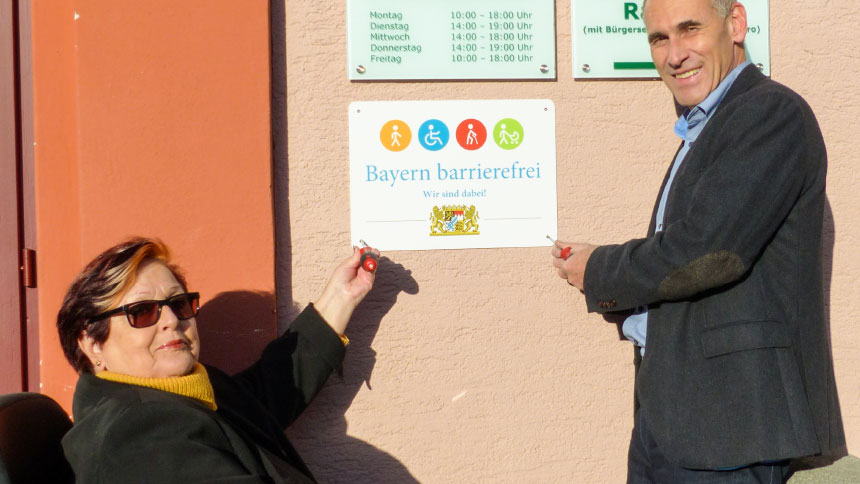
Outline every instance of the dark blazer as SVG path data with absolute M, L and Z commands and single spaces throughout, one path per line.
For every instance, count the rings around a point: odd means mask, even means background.
M 334 369 L 339 369 L 344 355 L 344 348 L 340 339 L 310 305 L 299 316 L 286 333 L 268 345 L 259 360 L 248 369 L 233 377 L 207 366 L 218 409 L 214 412 L 194 399 L 159 390 L 103 380 L 91 374 L 82 374 L 76 388 L 73 405 L 75 424 L 63 439 L 63 449 L 75 472 L 77 483 L 150 483 L 154 484 L 227 483 L 314 483 L 313 477 L 282 432 L 307 406 Z
M 648 305 L 647 351 L 638 368 L 636 386 L 640 415 L 648 421 L 663 452 L 681 466 L 693 468 L 719 468 L 828 452 L 844 448 L 844 437 L 837 399 L 824 305 L 821 252 L 827 152 L 813 111 L 798 94 L 762 75 L 754 66 L 748 66 L 738 77 L 682 163 L 668 194 L 663 231 L 655 234 L 653 214 L 647 237 L 596 249 L 587 263 L 584 286 L 588 310 L 599 312 L 621 311 Z

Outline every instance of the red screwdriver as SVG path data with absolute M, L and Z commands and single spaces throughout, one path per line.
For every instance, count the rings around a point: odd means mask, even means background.
M 569 246 L 567 246 L 561 249 L 561 258 L 566 260 L 571 254 L 571 250 L 573 249 Z M 555 246 L 556 243 L 557 242 L 548 235 L 546 236 Z
M 365 241 L 360 239 L 360 242 L 362 246 L 360 250 L 360 264 L 366 271 L 371 272 L 375 272 L 378 265 L 379 257 L 378 255 L 371 251 L 371 249 Z

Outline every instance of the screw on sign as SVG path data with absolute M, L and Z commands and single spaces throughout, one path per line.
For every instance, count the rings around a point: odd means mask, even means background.
M 365 241 L 360 239 L 360 242 L 362 246 L 360 250 L 360 264 L 366 271 L 371 272 L 375 272 L 378 265 L 379 257 L 378 255 L 371 251 L 371 249 Z

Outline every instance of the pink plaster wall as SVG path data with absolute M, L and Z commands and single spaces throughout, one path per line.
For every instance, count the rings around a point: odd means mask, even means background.
M 423 483 L 525 482 L 592 483 L 624 481 L 627 445 L 632 424 L 632 349 L 619 338 L 616 327 L 586 312 L 582 297 L 554 274 L 546 247 L 519 249 L 391 252 L 381 269 L 382 296 L 372 296 L 346 333 L 353 339 L 342 380 L 335 378 L 290 434 L 321 482 L 409 482 L 409 476 Z M 670 94 L 659 81 L 574 82 L 571 76 L 570 1 L 556 1 L 557 82 L 351 83 L 346 79 L 345 2 L 285 0 L 286 79 L 274 76 L 275 89 L 286 87 L 287 127 L 273 135 L 288 144 L 293 298 L 299 305 L 316 298 L 334 261 L 349 251 L 349 207 L 347 105 L 352 101 L 535 98 L 553 99 L 557 110 L 558 206 L 559 238 L 607 243 L 643 236 L 660 180 L 677 144 L 671 129 L 675 119 Z M 860 190 L 858 186 L 857 124 L 860 119 L 860 33 L 860 5 L 854 0 L 771 1 L 772 75 L 804 96 L 816 112 L 829 149 L 830 240 L 834 240 L 830 281 L 831 327 L 836 371 L 850 453 L 860 454 L 860 337 L 858 288 L 860 269 Z

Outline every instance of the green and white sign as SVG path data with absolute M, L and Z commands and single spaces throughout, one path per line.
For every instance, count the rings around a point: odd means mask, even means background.
M 370 0 L 347 0 L 347 75 L 350 80 L 459 80 L 482 79 L 556 79 L 555 44 L 555 0 L 438 0 L 434 1 Z
M 642 0 L 633 1 L 615 0 L 572 0 L 572 23 L 573 77 L 577 79 L 621 78 L 659 78 L 652 61 L 642 14 Z M 765 75 L 770 75 L 769 8 L 769 0 L 742 0 L 747 12 L 748 31 L 745 42 L 748 59 L 759 67 Z

